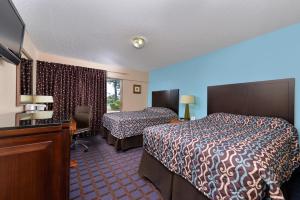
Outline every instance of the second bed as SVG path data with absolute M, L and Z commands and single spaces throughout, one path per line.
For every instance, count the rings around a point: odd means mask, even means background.
M 173 90 L 156 91 L 152 92 L 152 107 L 147 108 L 141 111 L 126 112 L 110 113 L 104 114 L 103 119 L 103 127 L 104 125 L 103 135 L 107 140 L 108 144 L 114 145 L 117 150 L 126 150 L 130 148 L 139 147 L 143 145 L 143 139 L 142 135 L 145 128 L 152 126 L 168 123 L 174 119 L 178 118 L 179 96 L 179 89 Z

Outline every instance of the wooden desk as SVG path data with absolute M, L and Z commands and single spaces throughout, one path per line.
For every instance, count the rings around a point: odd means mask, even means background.
M 0 200 L 23 200 L 27 199 L 34 200 L 69 200 L 69 182 L 70 144 L 69 123 L 63 123 L 59 124 L 57 123 L 34 125 L 27 127 L 0 127 Z

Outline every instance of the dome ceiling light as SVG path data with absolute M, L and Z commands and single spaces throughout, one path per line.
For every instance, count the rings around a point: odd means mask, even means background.
M 145 46 L 145 42 L 146 42 L 145 38 L 141 36 L 136 36 L 131 39 L 132 44 L 135 48 L 140 49 L 144 47 Z

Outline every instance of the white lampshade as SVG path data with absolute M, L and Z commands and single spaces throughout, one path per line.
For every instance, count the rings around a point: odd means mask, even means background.
M 180 102 L 183 104 L 193 104 L 195 101 L 195 97 L 191 95 L 182 95 L 181 98 Z
M 51 119 L 53 116 L 53 111 L 38 111 L 40 112 L 36 112 L 32 114 L 32 118 L 30 119 Z
M 35 96 L 33 97 L 34 103 L 53 103 L 53 97 L 51 96 Z
M 31 95 L 21 95 L 20 102 L 24 104 L 31 103 L 33 102 L 33 96 Z

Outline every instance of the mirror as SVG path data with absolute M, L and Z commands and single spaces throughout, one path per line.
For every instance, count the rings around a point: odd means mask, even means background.
M 24 53 L 22 51 L 22 57 L 21 62 L 18 66 L 17 64 L 16 73 L 16 85 L 17 83 L 16 90 L 17 88 L 16 95 L 16 102 L 17 106 L 19 106 L 25 104 L 32 103 L 33 87 L 33 60 L 28 56 Z

